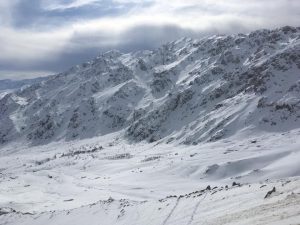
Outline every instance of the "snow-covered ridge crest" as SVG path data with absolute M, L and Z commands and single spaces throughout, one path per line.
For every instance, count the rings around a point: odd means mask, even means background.
M 186 38 L 166 44 L 155 50 L 123 54 L 117 51 L 111 51 L 103 54 L 93 60 L 74 67 L 67 71 L 6 95 L 0 99 L 0 143 L 4 144 L 17 140 L 22 140 L 35 145 L 60 140 L 68 140 L 89 138 L 115 132 L 131 141 L 157 141 L 169 143 L 197 144 L 201 142 L 210 142 L 234 135 L 242 131 L 248 134 L 259 131 L 285 131 L 300 127 L 300 28 L 286 26 L 275 30 L 260 30 L 247 34 L 217 36 L 196 40 Z

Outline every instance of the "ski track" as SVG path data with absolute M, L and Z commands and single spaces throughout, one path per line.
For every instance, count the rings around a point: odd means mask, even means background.
M 180 197 L 178 197 L 174 206 L 168 215 L 163 222 L 162 225 L 166 225 L 168 221 L 173 214 L 179 203 L 180 199 Z
M 194 220 L 194 217 L 200 205 L 205 199 L 207 195 L 207 192 L 206 192 L 203 197 L 204 198 L 200 199 L 194 208 L 191 216 L 189 221 L 188 221 L 187 225 L 191 225 Z

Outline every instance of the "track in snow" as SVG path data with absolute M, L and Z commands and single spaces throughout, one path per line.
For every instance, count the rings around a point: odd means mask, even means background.
M 194 217 L 198 209 L 201 202 L 203 202 L 207 195 L 207 193 L 205 193 L 204 197 L 200 200 L 198 202 L 195 207 L 193 211 L 190 219 L 188 223 L 187 224 L 187 225 L 191 225 L 194 219 Z
M 162 225 L 166 225 L 168 221 L 174 212 L 178 205 L 180 200 L 180 196 L 179 199 L 178 197 L 174 206 L 164 221 Z

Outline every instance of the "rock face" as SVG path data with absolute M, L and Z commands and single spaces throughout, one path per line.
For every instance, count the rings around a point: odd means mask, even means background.
M 164 45 L 160 49 L 125 54 L 115 51 L 105 53 L 93 60 L 74 67 L 69 70 L 1 97 L 0 102 L 0 143 L 4 144 L 16 140 L 25 140 L 35 145 L 63 139 L 68 140 L 87 138 L 115 132 L 131 141 L 140 141 L 145 140 L 151 142 L 160 140 L 167 143 L 174 142 L 186 144 L 196 144 L 207 141 L 213 141 L 236 134 L 241 131 L 286 131 L 300 126 L 300 28 L 283 27 L 275 30 L 258 30 L 246 35 L 215 36 L 198 40 L 184 38 Z

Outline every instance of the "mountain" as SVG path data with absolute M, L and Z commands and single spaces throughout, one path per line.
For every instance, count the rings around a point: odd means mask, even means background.
M 32 84 L 38 83 L 49 78 L 50 77 L 37 77 L 39 78 L 26 79 L 16 80 L 6 79 L 0 80 L 0 99 L 4 97 L 5 95 L 21 88 L 25 88 L 27 86 L 34 85 Z
M 34 144 L 42 144 L 63 139 L 68 140 L 88 138 L 116 132 L 132 141 L 140 141 L 145 140 L 151 142 L 161 140 L 168 143 L 175 142 L 186 144 L 197 144 L 201 142 L 216 140 L 233 135 L 241 131 L 284 131 L 300 126 L 299 101 L 300 82 L 299 78 L 300 60 L 300 28 L 288 27 L 272 30 L 259 30 L 246 35 L 242 34 L 225 36 L 220 35 L 196 40 L 185 38 L 164 45 L 160 48 L 153 51 L 145 51 L 123 54 L 117 51 L 106 52 L 93 60 L 74 67 L 67 71 L 9 94 L 0 100 L 1 111 L 0 124 L 0 142 L 5 143 L 18 139 L 26 140 Z
M 18 80 L 14 80 L 8 79 L 0 80 L 0 91 L 13 90 L 18 89 L 26 85 L 32 85 L 32 84 L 40 82 L 48 78 L 49 77 L 37 77 L 39 78 L 26 79 Z
M 46 77 L 39 77 L 37 78 L 28 79 L 16 80 L 6 79 L 0 80 L 0 98 L 4 97 L 7 93 L 13 92 L 13 91 L 21 88 L 27 85 L 31 85 L 42 81 L 48 78 Z
M 234 225 L 290 224 L 298 225 L 300 220 L 300 65 L 300 28 L 287 27 L 270 30 L 258 30 L 249 34 L 221 35 L 196 40 L 185 38 L 164 45 L 159 49 L 125 54 L 115 51 L 106 52 L 93 60 L 74 67 L 65 72 L 5 94 L 0 101 L 0 225 L 57 225 L 100 225 L 171 225 L 221 224 Z

